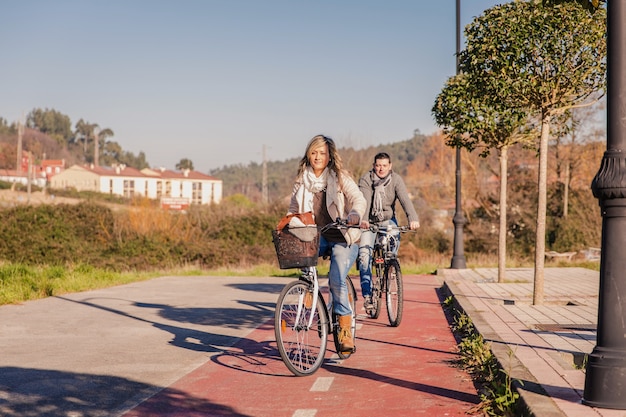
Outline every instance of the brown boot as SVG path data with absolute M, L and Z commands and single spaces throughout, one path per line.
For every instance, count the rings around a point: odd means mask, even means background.
M 342 352 L 354 352 L 354 344 L 353 337 L 351 329 L 352 323 L 352 315 L 345 315 L 343 316 L 338 316 L 338 321 L 339 329 L 338 333 L 339 345 L 339 350 Z
M 306 309 L 311 309 L 312 307 L 313 297 L 313 293 L 307 291 L 304 295 L 304 305 Z

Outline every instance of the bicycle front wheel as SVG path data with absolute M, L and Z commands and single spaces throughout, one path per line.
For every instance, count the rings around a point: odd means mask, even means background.
M 296 376 L 305 376 L 310 375 L 317 371 L 323 362 L 327 344 L 329 324 L 324 301 L 321 293 L 318 293 L 316 306 L 312 306 L 312 285 L 304 281 L 293 281 L 284 287 L 278 299 L 275 312 L 275 334 L 277 346 L 282 359 L 289 370 Z
M 395 327 L 399 326 L 402 318 L 403 306 L 403 287 L 402 276 L 399 263 L 396 259 L 393 259 L 388 262 L 385 272 L 386 286 L 386 302 L 388 318 L 391 326 Z

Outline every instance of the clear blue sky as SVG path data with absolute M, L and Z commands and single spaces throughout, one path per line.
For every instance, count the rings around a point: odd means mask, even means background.
M 113 140 L 132 153 L 144 151 L 150 166 L 172 168 L 183 158 L 191 159 L 196 169 L 203 172 L 226 165 L 262 161 L 264 144 L 268 161 L 300 157 L 308 140 L 319 132 L 333 137 L 339 145 L 358 148 L 410 139 L 415 129 L 426 134 L 436 131 L 430 109 L 446 79 L 455 74 L 456 29 L 454 0 L 319 0 L 315 1 L 281 0 L 2 0 L 0 16 L 0 48 L 3 58 L 0 73 L 0 116 L 13 123 L 35 108 L 54 109 L 70 117 L 72 128 L 79 119 L 114 130 Z M 500 1 L 462 0 L 461 26 Z

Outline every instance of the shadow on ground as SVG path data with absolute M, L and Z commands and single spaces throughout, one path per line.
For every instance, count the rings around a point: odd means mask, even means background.
M 66 417 L 70 416 L 97 417 L 119 415 L 159 391 L 158 387 L 118 377 L 36 369 L 9 367 L 1 367 L 0 372 L 0 414 L 4 417 Z M 157 406 L 174 410 L 191 410 L 221 415 L 242 416 L 229 407 L 209 402 L 203 399 L 190 396 L 182 392 L 170 389 L 160 395 Z

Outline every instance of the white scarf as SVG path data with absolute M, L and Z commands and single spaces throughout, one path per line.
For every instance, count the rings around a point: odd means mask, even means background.
M 300 212 L 304 212 L 313 211 L 313 194 L 325 190 L 327 186 L 328 172 L 328 168 L 325 168 L 320 176 L 316 177 L 311 167 L 306 167 L 303 173 L 303 186 L 299 187 L 296 197 L 300 207 Z
M 376 173 L 372 171 L 371 173 L 372 185 L 374 192 L 371 210 L 371 217 L 375 219 L 380 222 L 384 220 L 384 212 L 385 202 L 386 198 L 385 187 L 389 185 L 392 175 L 392 171 L 384 178 L 380 178 Z

